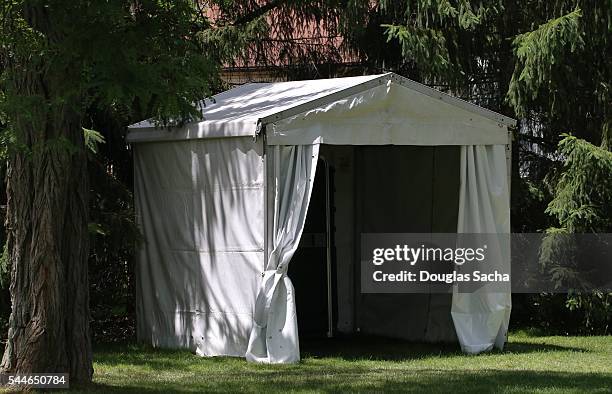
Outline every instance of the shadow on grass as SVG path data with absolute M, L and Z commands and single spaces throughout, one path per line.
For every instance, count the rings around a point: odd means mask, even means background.
M 567 391 L 582 392 L 608 392 L 612 384 L 612 376 L 604 374 L 516 370 L 512 371 L 495 370 L 475 371 L 410 370 L 393 373 L 382 370 L 371 370 L 344 368 L 340 371 L 331 369 L 325 374 L 317 373 L 307 370 L 280 371 L 274 374 L 260 374 L 256 372 L 239 372 L 232 374 L 225 373 L 218 375 L 213 374 L 194 380 L 180 379 L 176 381 L 159 384 L 143 382 L 122 387 L 103 384 L 94 384 L 80 389 L 84 392 L 132 393 L 185 392 L 262 392 L 311 391 L 328 393 L 353 391 L 364 392 L 485 392 Z
M 584 348 L 512 341 L 505 352 L 496 353 L 523 354 L 540 353 L 545 370 L 511 370 L 499 368 L 497 363 L 488 363 L 485 368 L 471 368 L 471 357 L 464 357 L 465 370 L 459 362 L 455 368 L 437 368 L 437 363 L 394 363 L 396 361 L 461 357 L 457 344 L 422 344 L 382 338 L 352 337 L 320 340 L 303 340 L 301 346 L 304 363 L 289 365 L 264 365 L 250 364 L 235 358 L 200 358 L 185 351 L 161 350 L 143 346 L 114 344 L 96 348 L 95 358 L 99 373 L 95 384 L 71 390 L 78 392 L 131 393 L 192 392 L 265 392 L 312 391 L 328 393 L 353 391 L 362 392 L 515 392 L 538 391 L 610 392 L 612 385 L 612 373 L 573 372 L 570 364 L 557 371 L 546 368 L 547 352 L 588 352 Z M 373 362 L 360 362 L 360 360 L 376 360 Z
M 303 356 L 316 358 L 333 357 L 345 360 L 360 360 L 364 359 L 377 360 L 399 361 L 431 357 L 452 356 L 462 354 L 458 344 L 446 343 L 429 344 L 425 343 L 414 343 L 400 340 L 372 337 L 347 337 L 341 338 L 314 340 L 304 340 L 301 344 L 301 352 Z M 507 344 L 503 352 L 495 350 L 491 353 L 513 353 L 518 354 L 540 352 L 557 352 L 561 351 L 572 352 L 589 352 L 582 348 L 514 341 Z
M 457 344 L 438 344 L 416 343 L 384 338 L 370 337 L 348 337 L 344 338 L 302 340 L 301 345 L 301 356 L 305 360 L 332 358 L 348 361 L 368 360 L 385 361 L 405 361 L 430 358 L 441 358 L 458 356 L 462 354 Z M 145 367 L 152 370 L 179 371 L 186 371 L 204 361 L 211 367 L 216 364 L 239 363 L 243 360 L 238 358 L 216 357 L 203 359 L 184 350 L 177 350 L 157 349 L 147 346 L 128 344 L 113 344 L 96 348 L 95 355 L 96 362 L 108 366 L 124 366 Z M 583 348 L 513 341 L 507 345 L 503 352 L 496 350 L 490 354 L 511 353 L 515 354 L 553 352 L 589 352 Z M 299 367 L 300 364 L 281 366 L 286 371 L 293 367 Z
M 133 366 L 140 367 L 145 366 L 155 370 L 184 370 L 186 366 L 199 360 L 214 361 L 226 360 L 226 357 L 204 359 L 191 353 L 186 350 L 162 349 L 145 345 L 127 344 L 116 343 L 112 344 L 97 345 L 94 349 L 94 362 L 108 366 Z

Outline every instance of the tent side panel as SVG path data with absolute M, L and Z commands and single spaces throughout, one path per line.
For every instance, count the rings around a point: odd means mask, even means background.
M 252 313 L 264 263 L 264 177 L 262 144 L 247 137 L 136 144 L 134 149 L 135 167 L 135 198 L 137 215 L 144 239 L 138 254 L 136 269 L 137 287 L 137 334 L 140 341 L 161 347 L 188 348 L 202 355 L 221 355 L 244 356 L 252 323 Z

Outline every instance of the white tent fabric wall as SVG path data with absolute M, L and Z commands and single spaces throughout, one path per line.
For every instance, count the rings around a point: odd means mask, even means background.
M 289 263 L 298 246 L 304 226 L 313 185 L 318 157 L 319 145 L 297 145 L 295 146 L 275 146 L 271 158 L 274 168 L 274 216 L 272 247 L 255 304 L 255 312 L 246 355 L 247 360 L 268 363 L 286 363 L 297 362 L 300 358 L 297 321 L 294 290 L 287 273 Z
M 139 251 L 136 267 L 137 289 L 137 335 L 139 339 L 155 346 L 174 348 L 189 348 L 201 355 L 229 355 L 243 357 L 252 325 L 254 302 L 264 265 L 264 177 L 261 141 L 255 144 L 250 137 L 139 144 L 134 148 L 135 171 L 135 199 L 137 215 L 145 239 Z
M 504 146 L 496 145 L 492 146 L 461 146 L 460 193 L 457 233 L 506 234 L 510 232 L 509 201 L 509 189 L 507 181 L 507 168 Z M 511 298 L 509 289 L 506 293 L 493 292 L 486 285 L 471 293 L 460 293 L 454 290 L 451 313 L 457 335 L 463 351 L 467 353 L 478 353 L 490 350 L 494 347 L 502 349 L 506 340 L 511 309 Z M 496 245 L 488 245 L 487 254 L 497 253 L 496 260 L 509 264 L 510 249 L 506 239 L 501 238 Z M 491 244 L 491 237 L 486 238 Z

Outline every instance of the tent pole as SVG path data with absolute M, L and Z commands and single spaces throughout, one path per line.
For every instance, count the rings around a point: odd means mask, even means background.
M 512 130 L 509 126 L 508 129 L 508 142 L 506 146 L 506 153 L 507 173 L 508 193 L 510 196 L 511 190 L 512 168 L 512 143 L 513 135 Z
M 327 337 L 329 338 L 333 337 L 333 312 L 332 275 L 332 267 L 331 238 L 332 234 L 331 221 L 331 196 L 330 173 L 329 162 L 321 155 L 318 157 L 323 161 L 325 168 L 325 200 L 326 222 L 326 262 L 327 284 L 327 298 L 328 320 L 328 326 Z
M 272 242 L 272 251 L 276 248 L 277 235 L 278 227 L 278 221 L 279 203 L 280 205 L 279 196 L 279 192 L 280 158 L 280 146 L 275 144 L 274 149 L 274 188 L 275 186 L 274 194 L 275 198 L 274 199 L 273 226 Z

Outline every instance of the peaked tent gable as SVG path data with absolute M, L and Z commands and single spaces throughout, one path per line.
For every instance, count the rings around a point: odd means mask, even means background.
M 318 106 L 309 104 L 312 108 L 288 117 L 279 115 L 280 119 L 266 124 L 267 145 L 301 145 L 317 143 L 339 145 L 504 145 L 509 142 L 508 125 L 490 111 L 484 116 L 473 111 L 472 105 L 463 108 L 443 94 L 429 95 L 405 86 L 398 80 L 391 78 L 384 84 Z M 299 109 L 291 109 L 282 113 L 295 112 Z M 481 113 L 486 110 L 476 107 Z
M 208 138 L 255 136 L 268 124 L 291 118 L 304 112 L 319 108 L 391 83 L 435 99 L 480 118 L 491 120 L 502 126 L 514 126 L 516 121 L 507 117 L 428 87 L 393 73 L 366 76 L 271 83 L 252 83 L 243 85 L 216 95 L 211 99 L 203 100 L 201 104 L 203 121 L 193 122 L 177 128 L 166 129 L 157 127 L 152 120 L 146 120 L 129 126 L 128 143 Z

